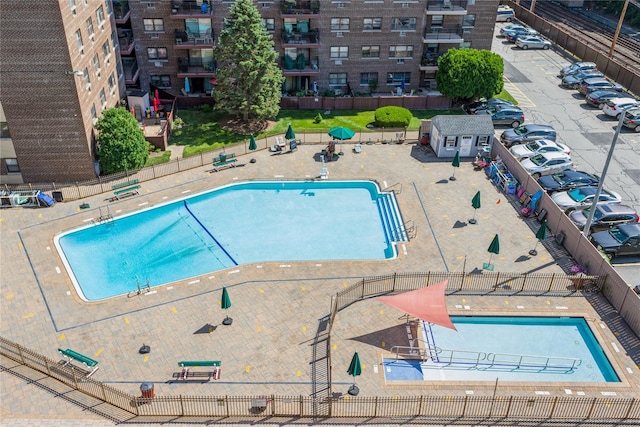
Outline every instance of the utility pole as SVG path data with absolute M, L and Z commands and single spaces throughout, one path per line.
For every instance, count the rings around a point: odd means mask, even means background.
M 625 0 L 621 14 L 618 23 L 616 30 L 613 37 L 611 46 L 609 52 L 608 57 L 612 59 L 613 55 L 617 41 L 624 19 L 629 2 L 629 0 Z

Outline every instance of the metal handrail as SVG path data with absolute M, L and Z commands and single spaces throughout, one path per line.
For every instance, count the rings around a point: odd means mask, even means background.
M 393 188 L 394 187 L 398 186 L 400 187 L 399 190 L 390 190 L 392 191 L 396 194 L 401 194 L 402 190 L 402 183 L 398 182 L 396 183 L 386 187 L 382 190 L 382 192 L 386 192 Z

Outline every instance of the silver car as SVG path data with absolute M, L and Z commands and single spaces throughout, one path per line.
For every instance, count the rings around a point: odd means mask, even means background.
M 574 170 L 574 165 L 567 154 L 560 152 L 555 152 L 553 153 L 540 153 L 528 158 L 521 160 L 521 164 L 526 171 L 536 179 L 543 175 L 548 175 L 568 170 Z
M 517 38 L 515 42 L 516 46 L 524 50 L 531 49 L 539 49 L 548 50 L 552 46 L 551 42 L 550 42 L 539 36 L 526 36 Z

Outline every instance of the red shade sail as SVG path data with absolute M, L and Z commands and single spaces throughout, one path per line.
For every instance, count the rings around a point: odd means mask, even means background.
M 456 330 L 449 316 L 445 301 L 445 293 L 448 280 L 446 280 L 437 284 L 413 291 L 405 292 L 397 295 L 380 297 L 376 299 L 403 312 L 414 316 L 422 320 L 452 329 Z

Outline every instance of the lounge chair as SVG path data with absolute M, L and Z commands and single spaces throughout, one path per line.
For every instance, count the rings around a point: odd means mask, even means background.
M 362 151 L 361 144 L 357 143 L 354 145 L 353 152 L 356 153 L 361 153 Z

